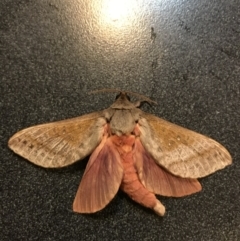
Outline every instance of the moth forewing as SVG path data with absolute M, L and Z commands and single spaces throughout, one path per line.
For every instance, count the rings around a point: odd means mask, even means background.
M 106 123 L 106 119 L 102 117 L 102 112 L 95 112 L 95 113 L 84 115 L 79 117 L 51 123 L 34 126 L 20 131 L 11 137 L 8 143 L 9 148 L 13 150 L 17 154 L 25 158 L 31 162 L 37 165 L 48 168 L 56 168 L 66 166 L 82 159 L 93 151 L 100 142 Z
M 139 123 L 141 133 L 140 137 L 143 144 L 146 149 L 154 158 L 157 163 L 165 168 L 173 174 L 185 178 L 198 178 L 206 176 L 231 164 L 232 160 L 228 151 L 220 144 L 212 139 L 192 131 L 169 122 L 148 113 L 142 113 Z

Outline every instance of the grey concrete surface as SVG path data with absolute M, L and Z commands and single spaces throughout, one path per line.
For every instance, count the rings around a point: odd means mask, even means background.
M 170 240 L 235 241 L 240 240 L 240 210 L 239 206 L 240 188 L 240 138 L 239 132 L 240 112 L 240 4 L 238 0 L 196 0 L 122 1 L 104 0 L 100 1 L 76 0 L 67 1 L 49 0 L 1 0 L 0 5 L 0 149 L 0 193 L 1 197 L 0 218 L 0 240 L 146 240 Z M 137 92 L 145 95 L 158 102 L 157 106 L 144 105 L 143 109 L 165 119 L 211 137 L 224 145 L 233 156 L 233 165 L 208 177 L 201 179 L 204 191 L 182 199 L 159 197 L 167 209 L 166 216 L 162 218 L 135 203 L 120 191 L 109 205 L 99 213 L 90 215 L 80 215 L 72 212 L 72 203 L 88 159 L 67 168 L 56 170 L 44 169 L 31 164 L 8 149 L 7 142 L 10 136 L 19 130 L 32 125 L 70 118 L 108 107 L 115 100 L 115 94 L 102 94 L 88 95 L 89 91 L 104 88 L 115 88 Z

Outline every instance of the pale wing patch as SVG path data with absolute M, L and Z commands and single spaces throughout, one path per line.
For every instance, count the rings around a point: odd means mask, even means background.
M 186 178 L 196 178 L 203 177 L 223 168 L 232 163 L 231 157 L 228 151 L 219 143 L 205 136 L 171 123 L 152 115 L 143 112 L 139 121 L 140 139 L 146 149 L 153 157 L 158 164 L 166 168 L 167 170 L 175 175 Z
M 118 152 L 114 146 L 110 138 L 107 138 L 106 135 L 100 144 L 94 151 L 91 156 L 80 184 L 73 204 L 73 211 L 81 213 L 93 213 L 98 211 L 104 208 L 114 197 L 118 191 L 122 180 L 123 172 L 120 156 Z
M 165 196 L 180 197 L 192 194 L 201 191 L 201 185 L 196 179 L 186 178 L 182 178 L 174 175 L 170 173 L 163 168 L 156 164 L 156 163 L 149 153 L 145 150 L 140 141 L 139 138 L 136 138 L 134 149 L 134 158 L 139 177 L 143 185 L 150 191 L 156 194 Z
M 101 141 L 104 130 L 104 126 L 106 125 L 106 120 L 102 116 L 102 112 L 95 112 L 95 113 L 84 115 L 79 117 L 56 122 L 34 126 L 20 131 L 11 137 L 8 143 L 9 148 L 13 150 L 16 153 L 37 165 L 48 168 L 61 167 L 69 165 L 83 158 L 91 153 Z

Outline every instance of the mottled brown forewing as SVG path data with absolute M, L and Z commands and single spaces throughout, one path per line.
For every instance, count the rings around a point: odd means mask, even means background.
M 150 114 L 142 112 L 141 117 L 139 120 L 139 126 L 141 134 L 140 138 L 143 145 L 146 149 L 153 157 L 158 164 L 164 167 L 170 172 L 175 175 L 186 178 L 196 178 L 203 177 L 223 168 L 231 163 L 232 161 L 230 154 L 221 144 L 207 137 L 169 122 Z
M 102 118 L 102 112 L 97 112 L 66 120 L 51 123 L 34 126 L 20 131 L 11 137 L 8 143 L 9 147 L 16 153 L 33 163 L 40 166 L 50 168 L 67 166 L 78 160 L 82 159 L 93 151 L 99 143 L 100 143 L 106 122 L 105 118 Z

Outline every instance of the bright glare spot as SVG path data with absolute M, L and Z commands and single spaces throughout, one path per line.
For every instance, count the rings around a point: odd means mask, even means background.
M 110 0 L 112 1 L 109 1 L 106 7 L 106 13 L 105 11 L 106 17 L 108 17 L 114 21 L 118 20 L 118 19 L 126 17 L 127 14 L 128 16 L 130 9 L 129 2 L 121 0 L 114 0 L 116 1 Z
M 106 24 L 110 24 L 119 25 L 129 24 L 134 17 L 134 13 L 137 7 L 138 7 L 137 2 L 136 0 L 104 0 L 102 6 L 102 18 Z

